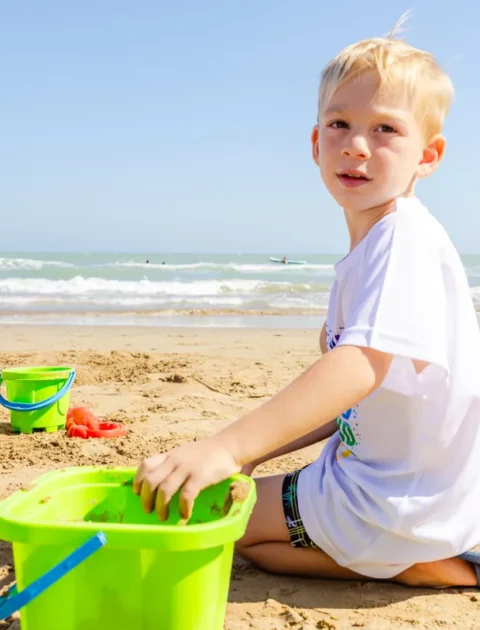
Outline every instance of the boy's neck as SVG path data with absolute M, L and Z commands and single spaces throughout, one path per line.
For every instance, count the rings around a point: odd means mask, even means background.
M 373 226 L 385 216 L 393 211 L 395 206 L 397 197 L 396 197 L 380 205 L 361 211 L 355 210 L 355 211 L 344 208 L 344 213 L 350 238 L 350 252 L 354 249 L 359 242 L 363 240 Z M 398 197 L 411 197 L 415 195 L 416 176 L 413 176 L 407 188 L 403 194 Z
M 352 211 L 344 208 L 344 214 L 350 238 L 350 252 L 357 246 L 359 242 L 363 240 L 373 226 L 386 216 L 392 212 L 396 204 L 396 198 L 395 198 L 383 204 L 366 210 L 360 211 L 356 210 Z M 413 191 L 405 195 L 406 198 L 414 195 Z

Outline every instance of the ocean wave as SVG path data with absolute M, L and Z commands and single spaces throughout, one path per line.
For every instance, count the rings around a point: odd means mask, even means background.
M 0 310 L 26 308 L 30 310 L 52 308 L 63 310 L 70 308 L 90 310 L 128 309 L 137 310 L 152 308 L 217 308 L 240 307 L 250 309 L 314 308 L 327 305 L 330 285 L 307 283 L 269 282 L 261 280 L 237 279 L 208 279 L 189 282 L 171 281 L 151 281 L 147 279 L 137 281 L 111 280 L 94 277 L 77 276 L 68 280 L 56 280 L 41 278 L 12 278 L 0 279 Z
M 473 286 L 475 287 L 471 287 L 470 291 L 471 291 L 472 298 L 476 307 L 480 307 L 480 286 Z
M 33 270 L 38 271 L 46 267 L 73 268 L 73 264 L 61 261 L 51 260 L 43 260 L 24 258 L 12 258 L 0 257 L 0 271 L 13 271 L 20 270 L 29 271 Z
M 52 309 L 60 311 L 69 309 L 106 311 L 114 310 L 118 311 L 166 308 L 242 308 L 254 310 L 273 309 L 290 309 L 295 310 L 325 308 L 328 304 L 331 285 L 329 279 L 319 282 L 310 281 L 303 276 L 255 278 L 208 278 L 193 280 L 152 280 L 145 278 L 138 280 L 125 280 L 77 275 L 73 278 L 61 279 L 34 277 L 21 278 L 15 277 L 0 278 L 0 311 L 25 309 L 30 311 Z M 471 286 L 471 295 L 476 309 L 480 311 L 480 286 Z
M 173 281 L 151 281 L 146 278 L 138 281 L 115 280 L 93 277 L 76 276 L 67 280 L 54 280 L 42 278 L 12 278 L 0 279 L 0 300 L 12 295 L 27 296 L 71 296 L 86 297 L 90 295 L 109 296 L 113 295 L 140 296 L 174 295 L 183 296 L 206 296 L 227 293 L 245 294 L 258 293 L 309 293 L 319 291 L 328 291 L 328 285 L 303 283 L 269 282 L 258 280 L 232 279 L 208 279 L 189 282 Z
M 198 308 L 202 309 L 209 308 L 214 309 L 237 308 L 249 310 L 285 310 L 289 309 L 298 311 L 325 308 L 327 304 L 328 295 L 311 294 L 303 299 L 298 299 L 287 296 L 237 296 L 233 295 L 217 296 L 198 296 L 189 298 L 182 296 L 141 297 L 123 298 L 116 297 L 104 298 L 94 298 L 82 300 L 77 297 L 70 296 L 62 299 L 49 296 L 13 296 L 7 300 L 0 299 L 0 311 L 14 311 L 18 309 L 32 311 L 92 311 L 97 312 L 120 311 L 135 311 L 139 312 L 169 308 L 173 310 Z
M 242 273 L 258 273 L 262 272 L 269 273 L 299 271 L 304 270 L 329 271 L 333 273 L 335 267 L 331 264 L 320 264 L 290 265 L 284 265 L 272 263 L 236 263 L 232 262 L 228 263 L 201 262 L 180 264 L 158 263 L 151 263 L 132 261 L 118 261 L 111 263 L 106 263 L 106 267 L 125 268 L 134 268 L 162 270 L 169 271 L 208 270 L 217 272 L 226 271 L 236 271 Z
M 466 268 L 467 276 L 470 278 L 480 278 L 480 266 L 474 266 L 472 267 L 468 267 Z

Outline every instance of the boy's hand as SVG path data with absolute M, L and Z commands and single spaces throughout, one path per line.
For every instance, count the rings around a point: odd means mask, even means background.
M 191 517 L 194 501 L 202 489 L 219 482 L 239 472 L 241 467 L 237 463 L 232 455 L 218 439 L 214 437 L 186 444 L 166 453 L 154 455 L 144 460 L 137 472 L 133 486 L 135 494 L 140 495 L 143 508 L 146 513 L 150 513 L 155 508 L 160 520 L 165 521 L 168 517 L 168 508 L 173 495 L 180 489 L 180 516 L 187 520 Z

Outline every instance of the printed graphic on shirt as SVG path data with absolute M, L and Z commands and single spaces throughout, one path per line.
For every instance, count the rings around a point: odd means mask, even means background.
M 344 329 L 344 327 L 340 327 L 338 333 L 339 334 L 334 334 L 334 333 L 327 323 L 326 326 L 327 348 L 332 351 L 336 346 L 340 338 L 341 334 Z
M 351 449 L 357 446 L 359 442 L 359 438 L 357 416 L 357 411 L 358 405 L 342 413 L 336 420 L 342 442 L 339 446 L 337 453 L 337 461 L 341 455 L 344 458 L 354 454 Z
M 336 419 L 337 424 L 339 431 L 340 438 L 342 442 L 339 446 L 336 457 L 338 462 L 340 457 L 346 458 L 354 454 L 351 450 L 359 444 L 360 440 L 357 417 L 358 405 L 347 410 Z M 345 327 L 339 327 L 339 332 L 335 334 L 327 324 L 326 328 L 327 340 L 327 346 L 331 351 L 335 348 Z

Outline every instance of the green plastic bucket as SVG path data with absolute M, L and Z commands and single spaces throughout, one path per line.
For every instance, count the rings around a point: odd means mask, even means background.
M 143 512 L 139 498 L 132 491 L 133 469 L 110 469 L 79 467 L 48 473 L 0 503 L 0 538 L 13 543 L 14 563 L 19 593 L 12 598 L 25 596 L 21 613 L 21 630 L 162 630 L 221 630 L 223 626 L 231 572 L 234 543 L 243 535 L 256 498 L 255 483 L 249 478 L 239 474 L 202 492 L 195 503 L 191 521 L 186 525 L 180 520 L 177 495 L 173 500 L 168 521 L 161 523 L 155 513 L 147 515 Z M 35 581 L 48 580 L 45 574 L 72 552 L 73 556 L 67 559 L 67 573 L 56 566 L 52 573 L 57 572 L 50 587 L 42 592 L 41 584 Z M 240 482 L 243 497 L 229 501 L 231 484 L 235 481 Z
M 44 430 L 49 433 L 65 427 L 66 421 L 66 415 L 69 407 L 71 386 L 75 377 L 74 369 L 67 367 L 23 367 L 3 370 L 0 379 L 0 384 L 5 381 L 7 392 L 7 399 L 0 395 L 0 404 L 10 410 L 10 414 L 12 430 L 16 432 L 31 433 L 35 430 Z

